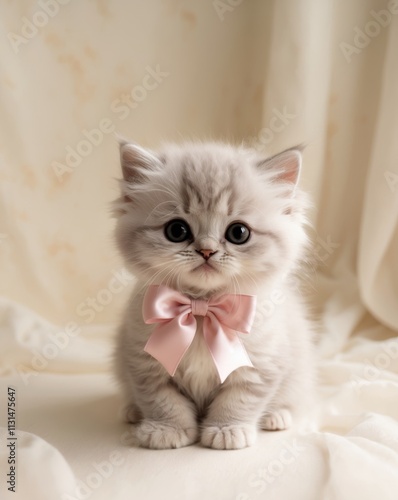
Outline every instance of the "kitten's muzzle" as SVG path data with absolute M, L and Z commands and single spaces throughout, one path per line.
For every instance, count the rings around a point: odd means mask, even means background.
M 207 261 L 211 256 L 218 252 L 219 251 L 214 251 L 210 249 L 202 249 L 200 250 L 194 250 L 198 253 L 201 254 L 203 258 Z

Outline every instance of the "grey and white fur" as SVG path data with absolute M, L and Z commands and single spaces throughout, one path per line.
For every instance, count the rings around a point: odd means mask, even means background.
M 122 172 L 121 197 L 112 206 L 117 217 L 116 241 L 127 267 L 138 279 L 119 329 L 115 354 L 115 370 L 123 390 L 127 420 L 135 424 L 136 436 L 141 446 L 156 449 L 183 447 L 199 441 L 204 446 L 219 449 L 237 449 L 252 445 L 259 430 L 281 430 L 289 427 L 293 419 L 306 412 L 313 393 L 314 368 L 312 335 L 313 329 L 295 277 L 309 247 L 305 230 L 307 198 L 297 185 L 302 157 L 300 148 L 292 148 L 270 158 L 262 157 L 256 150 L 218 143 L 188 143 L 181 145 L 168 144 L 156 153 L 122 140 L 120 146 Z M 149 284 L 164 284 L 192 298 L 207 299 L 215 294 L 240 293 L 258 296 L 256 317 L 251 333 L 240 337 L 254 367 L 238 367 L 222 385 L 202 335 L 200 316 L 195 339 L 172 378 L 159 362 L 143 350 L 154 326 L 144 324 L 141 309 L 144 294 Z M 168 241 L 164 227 L 174 219 L 186 221 L 192 236 L 181 243 Z M 226 239 L 226 229 L 234 222 L 243 223 L 251 233 L 246 243 L 236 244 Z

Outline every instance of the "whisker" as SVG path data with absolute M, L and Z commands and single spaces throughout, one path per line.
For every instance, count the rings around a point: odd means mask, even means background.
M 168 263 L 163 263 L 156 266 L 159 267 L 161 266 L 166 268 L 164 270 L 163 268 L 158 271 L 145 282 L 140 288 L 138 292 L 139 293 L 144 289 L 151 285 L 162 272 L 165 272 L 168 267 L 176 265 L 175 264 L 174 260 Z
M 249 271 L 245 269 L 243 271 L 244 276 L 248 277 L 253 283 L 257 288 L 258 283 L 257 282 L 250 271 Z

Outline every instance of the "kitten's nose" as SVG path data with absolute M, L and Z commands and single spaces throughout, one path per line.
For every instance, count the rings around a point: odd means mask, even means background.
M 202 249 L 200 250 L 196 250 L 196 252 L 200 253 L 203 257 L 206 261 L 207 260 L 213 255 L 218 252 L 210 249 Z

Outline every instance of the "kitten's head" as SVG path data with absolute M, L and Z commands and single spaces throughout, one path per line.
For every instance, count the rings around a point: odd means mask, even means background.
M 303 227 L 305 198 L 297 187 L 301 161 L 300 148 L 292 148 L 270 158 L 263 158 L 254 150 L 217 143 L 200 144 L 168 145 L 159 153 L 151 152 L 137 145 L 123 141 L 120 146 L 122 171 L 121 196 L 114 204 L 114 211 L 118 218 L 116 237 L 119 248 L 130 270 L 147 283 L 165 284 L 193 296 L 205 296 L 224 291 L 250 293 L 259 282 L 270 281 L 289 273 L 302 258 L 307 239 Z

